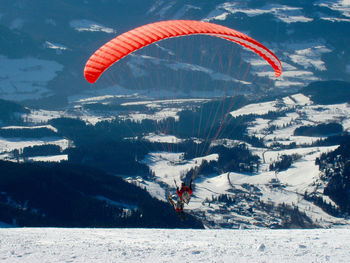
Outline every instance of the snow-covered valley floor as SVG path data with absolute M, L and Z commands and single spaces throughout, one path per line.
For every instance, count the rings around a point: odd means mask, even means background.
M 52 228 L 5 228 L 0 230 L 0 262 L 7 262 L 140 262 L 271 262 L 349 262 L 350 254 L 350 229 L 280 230 L 202 230 L 170 229 L 74 229 Z

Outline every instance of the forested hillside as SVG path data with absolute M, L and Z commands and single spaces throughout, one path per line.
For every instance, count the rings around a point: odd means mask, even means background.
M 91 227 L 145 227 L 164 228 L 183 227 L 200 228 L 204 226 L 197 220 L 190 216 L 184 223 L 180 221 L 169 204 L 158 200 L 151 197 L 148 192 L 119 178 L 89 167 L 64 163 L 58 164 L 51 163 L 39 164 L 28 163 L 22 164 L 0 161 L 0 221 L 19 226 Z
M 338 216 L 346 217 L 350 215 L 350 135 L 343 136 L 343 138 L 340 146 L 334 151 L 326 154 L 322 154 L 320 158 L 315 161 L 319 166 L 320 170 L 322 173 L 322 179 L 327 183 L 324 190 L 324 194 L 330 197 L 334 201 L 335 205 L 327 204 L 323 204 L 324 208 L 330 212 Z

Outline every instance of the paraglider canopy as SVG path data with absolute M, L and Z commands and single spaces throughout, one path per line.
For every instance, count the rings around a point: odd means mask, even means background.
M 208 22 L 188 20 L 170 20 L 147 24 L 124 33 L 116 37 L 102 46 L 90 57 L 85 66 L 84 73 L 86 80 L 91 83 L 95 83 L 102 73 L 113 64 L 124 57 L 135 51 L 158 41 L 169 38 L 197 34 L 204 35 L 208 35 L 225 39 L 234 42 L 247 48 L 253 51 L 259 55 L 271 65 L 275 72 L 276 78 L 282 74 L 282 65 L 278 58 L 268 49 L 260 43 L 252 38 L 242 33 L 230 28 L 220 25 Z

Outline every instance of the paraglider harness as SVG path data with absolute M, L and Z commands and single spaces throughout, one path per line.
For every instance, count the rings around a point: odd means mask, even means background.
M 178 198 L 175 208 L 176 211 L 179 212 L 183 212 L 184 203 L 188 204 L 189 203 L 192 192 L 192 178 L 189 186 L 185 186 L 187 185 L 183 182 L 181 186 L 181 190 L 177 185 L 175 179 L 174 181 L 176 186 Z
M 186 184 L 184 183 L 182 183 L 180 191 L 178 187 L 177 188 L 177 194 L 182 202 L 185 202 L 187 204 L 189 203 L 190 197 L 192 193 L 192 181 L 191 179 L 190 186 L 186 186 Z

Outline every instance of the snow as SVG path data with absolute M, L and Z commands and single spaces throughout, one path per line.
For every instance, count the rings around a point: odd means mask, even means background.
M 55 137 L 51 137 L 38 139 L 29 139 L 13 138 L 11 139 L 7 138 L 7 139 L 0 137 L 0 153 L 4 152 L 8 152 L 12 151 L 16 149 L 22 149 L 25 147 L 33 146 L 37 146 L 49 144 L 52 144 L 60 146 L 62 150 L 65 150 L 70 144 L 70 143 L 67 139 L 63 139 Z
M 307 107 L 303 110 L 307 113 L 309 119 L 317 123 L 323 122 L 327 123 L 328 122 L 336 122 L 342 124 L 342 120 L 347 117 L 350 112 L 350 106 L 346 103 L 342 104 L 337 104 L 321 106 L 317 106 L 315 105 Z
M 68 155 L 66 154 L 62 154 L 62 155 L 44 156 L 30 157 L 29 156 L 28 161 L 41 162 L 56 162 L 67 161 L 68 159 Z
M 87 115 L 81 117 L 81 120 L 85 121 L 88 124 L 95 125 L 99 122 L 104 121 L 111 121 L 115 119 L 115 117 L 114 116 L 108 117 L 103 117 L 96 115 L 91 114 L 87 114 Z
M 136 177 L 136 181 L 134 177 L 127 177 L 129 178 L 125 178 L 125 181 L 132 183 L 138 186 L 147 190 L 151 196 L 157 199 L 164 201 L 166 196 L 166 191 L 156 182 L 154 182 L 150 180 L 146 180 L 140 177 Z
M 307 68 L 314 68 L 317 70 L 321 71 L 325 71 L 326 69 L 325 63 L 321 60 L 321 58 L 322 54 L 326 53 L 330 53 L 332 50 L 323 45 L 317 45 L 319 46 L 308 47 L 308 48 L 296 50 L 295 53 L 290 55 L 291 61 L 302 66 L 306 69 Z
M 202 157 L 195 158 L 191 160 L 184 160 L 184 153 L 162 152 L 154 152 L 149 154 L 148 154 L 142 162 L 147 165 L 155 175 L 157 182 L 165 183 L 170 186 L 174 186 L 174 179 L 180 181 L 182 176 L 192 169 L 197 167 L 205 160 L 209 162 L 218 160 L 218 154 L 213 154 Z
M 297 149 L 292 149 L 283 151 L 275 152 L 266 152 L 266 158 L 272 161 L 277 160 L 276 152 L 279 155 L 286 154 L 288 155 L 297 154 L 303 157 L 299 160 L 295 161 L 292 167 L 288 170 L 279 172 L 276 176 L 282 183 L 287 185 L 287 189 L 293 191 L 303 194 L 308 187 L 311 187 L 312 183 L 316 181 L 319 177 L 319 169 L 317 165 L 315 165 L 314 160 L 322 154 L 320 153 L 326 153 L 334 150 L 339 146 L 332 146 L 328 147 L 313 147 Z M 275 154 L 275 159 L 273 159 L 272 154 Z
M 309 98 L 302 94 L 298 93 L 293 95 L 282 98 L 282 102 L 284 103 L 284 106 L 278 105 L 278 101 L 270 101 L 258 103 L 255 103 L 249 104 L 237 110 L 230 112 L 230 114 L 234 117 L 235 117 L 252 114 L 260 115 L 264 115 L 268 113 L 269 112 L 275 112 L 288 108 L 292 108 L 296 105 L 303 106 L 310 104 L 311 104 L 311 102 Z M 257 121 L 260 119 L 256 119 Z
M 171 135 L 161 134 L 156 134 L 152 133 L 145 136 L 142 138 L 150 142 L 168 143 L 180 143 L 184 141 L 183 139 L 180 139 L 175 136 Z
M 270 111 L 277 111 L 276 104 L 276 102 L 274 101 L 269 101 L 271 102 L 266 102 L 254 104 L 250 104 L 243 107 L 230 113 L 233 117 L 237 117 L 242 115 L 246 115 L 253 114 L 262 115 L 266 114 Z
M 327 147 L 313 147 L 299 148 L 284 150 L 265 150 L 263 153 L 263 162 L 261 166 L 260 172 L 256 174 L 248 175 L 237 173 L 229 173 L 230 182 L 236 185 L 247 184 L 259 185 L 266 184 L 273 178 L 279 179 L 281 183 L 287 186 L 286 190 L 302 194 L 304 194 L 305 190 L 312 185 L 315 180 L 319 178 L 319 170 L 317 165 L 315 165 L 314 160 L 322 154 L 320 153 L 326 153 L 334 150 L 339 146 L 331 146 Z M 291 155 L 296 154 L 300 156 L 301 158 L 293 163 L 292 167 L 287 170 L 276 173 L 268 169 L 269 164 L 276 162 L 281 155 Z
M 350 113 L 348 104 L 322 105 L 316 105 L 305 95 L 298 93 L 273 101 L 251 104 L 231 113 L 234 117 L 253 113 L 262 115 L 270 111 L 277 112 L 287 110 L 286 114 L 274 119 L 257 118 L 248 126 L 248 134 L 263 138 L 266 148 L 257 148 L 246 144 L 253 154 L 259 156 L 261 160 L 258 172 L 250 174 L 232 172 L 220 174 L 204 175 L 198 174 L 195 181 L 195 192 L 189 204 L 185 206 L 185 210 L 206 218 L 206 227 L 237 227 L 237 223 L 246 228 L 265 228 L 274 223 L 281 223 L 280 218 L 272 216 L 256 207 L 253 203 L 237 195 L 235 191 L 241 191 L 249 196 L 253 193 L 246 186 L 253 186 L 259 188 L 253 192 L 256 199 L 269 204 L 286 204 L 292 207 L 296 207 L 319 226 L 325 228 L 342 225 L 350 225 L 349 220 L 335 217 L 329 215 L 317 206 L 303 198 L 304 193 L 321 192 L 325 184 L 321 182 L 319 169 L 314 160 L 322 154 L 335 150 L 339 146 L 319 147 L 306 147 L 322 137 L 293 136 L 295 128 L 305 125 L 314 125 L 330 121 L 341 122 L 346 130 L 349 126 L 348 117 Z M 169 153 L 163 152 L 150 154 L 144 161 L 155 174 L 155 182 L 160 183 L 166 191 L 173 192 L 172 178 L 178 180 L 189 170 L 185 167 L 194 160 L 186 161 L 180 153 Z M 280 159 L 281 155 L 296 155 L 300 157 L 287 170 L 278 172 L 268 170 L 269 166 Z M 207 201 L 213 197 L 223 195 L 240 199 L 233 206 Z M 243 142 L 225 139 L 214 141 L 213 145 L 223 145 L 228 148 Z M 287 145 L 293 142 L 299 147 L 288 149 L 280 149 L 272 145 L 276 142 Z M 278 187 L 271 186 L 273 180 L 277 180 Z M 254 212 L 245 213 L 250 207 L 254 207 Z M 273 125 L 278 128 L 270 130 Z M 332 203 L 330 198 L 324 200 Z M 166 188 L 162 183 L 167 184 Z
M 321 138 L 319 137 L 293 136 L 294 130 L 302 125 L 314 125 L 328 121 L 341 122 L 346 130 L 350 125 L 350 109 L 349 104 L 321 105 L 316 105 L 305 95 L 298 93 L 281 98 L 277 100 L 251 104 L 231 113 L 236 116 L 254 113 L 260 115 L 272 111 L 291 110 L 284 115 L 275 119 L 256 118 L 248 127 L 248 134 L 263 138 L 266 148 L 257 148 L 246 144 L 253 154 L 260 156 L 261 160 L 258 172 L 252 174 L 228 173 L 221 173 L 209 175 L 198 175 L 195 181 L 195 192 L 189 205 L 185 205 L 185 211 L 201 216 L 210 222 L 206 227 L 227 227 L 228 224 L 234 228 L 240 225 L 245 228 L 265 228 L 269 226 L 263 218 L 269 216 L 266 212 L 257 210 L 253 214 L 241 213 L 254 205 L 246 200 L 236 204 L 225 211 L 219 203 L 208 204 L 205 200 L 219 195 L 226 194 L 231 197 L 235 196 L 235 190 L 250 194 L 244 185 L 251 185 L 259 188 L 258 199 L 267 203 L 297 205 L 299 209 L 320 226 L 325 228 L 337 225 L 349 225 L 348 220 L 335 218 L 327 214 L 314 204 L 303 199 L 304 192 L 320 191 L 321 188 L 315 189 L 315 185 L 322 186 L 318 168 L 315 164 L 315 160 L 322 153 L 334 150 L 338 146 L 326 147 L 307 147 L 302 144 L 309 144 Z M 124 179 L 146 189 L 155 198 L 165 201 L 167 195 L 175 193 L 174 178 L 178 183 L 189 170 L 199 166 L 203 159 L 216 161 L 219 157 L 214 154 L 191 160 L 184 160 L 184 153 L 165 152 L 175 150 L 173 146 L 164 147 L 164 152 L 150 152 L 142 162 L 146 164 L 154 174 L 153 178 L 132 177 Z M 148 118 L 161 117 L 160 113 L 167 113 L 163 116 L 170 116 L 171 111 L 174 117 L 178 111 L 196 103 L 203 103 L 203 99 L 168 99 L 146 100 L 140 96 L 137 100 L 129 100 L 126 94 L 121 101 L 125 107 L 137 105 L 143 105 L 156 114 L 134 113 Z M 78 104 L 70 114 L 77 114 L 91 120 L 92 116 L 80 109 L 79 104 L 95 102 L 108 103 L 113 100 L 119 99 L 118 95 L 101 95 L 74 101 Z M 279 172 L 269 171 L 269 165 L 276 161 L 284 154 L 288 155 L 297 154 L 301 156 L 288 170 Z M 41 123 L 55 116 L 67 116 L 68 112 L 33 111 L 27 118 L 35 123 Z M 146 140 L 164 143 L 178 143 L 183 140 L 171 135 L 150 133 L 142 138 Z M 243 142 L 232 140 L 223 139 L 215 141 L 213 145 L 225 145 L 225 147 L 232 147 Z M 287 145 L 294 142 L 302 148 L 284 150 L 272 145 L 276 142 Z M 66 156 L 62 155 L 60 160 L 59 156 L 46 157 L 32 160 L 49 160 L 56 161 L 65 160 Z M 271 188 L 272 179 L 277 179 L 282 188 Z M 8 154 L 2 154 L 1 159 L 8 158 Z M 8 128 L 23 128 L 19 126 L 9 126 Z M 277 129 L 268 130 L 273 124 Z M 280 218 L 271 218 L 277 222 Z M 15 147 L 22 147 L 23 142 Z M 37 127 L 47 127 L 45 124 Z
M 79 107 L 75 107 L 74 111 L 67 112 L 69 111 L 59 111 L 37 110 L 32 110 L 30 114 L 25 114 L 21 117 L 31 124 L 43 124 L 48 122 L 49 120 L 57 118 L 70 118 L 79 119 L 86 122 L 88 124 L 94 125 L 101 121 L 107 121 L 115 119 L 115 113 L 113 112 L 110 114 L 111 116 L 100 115 L 96 113 L 85 110 Z M 43 125 L 35 127 L 49 127 L 44 125 Z
M 219 140 L 212 141 L 210 147 L 212 147 L 222 145 L 228 148 L 232 148 L 242 144 L 249 145 L 249 146 L 251 145 L 243 141 L 238 140 L 224 139 L 217 139 Z
M 286 89 L 290 89 L 291 86 L 297 87 L 304 86 L 310 83 L 321 79 L 315 75 L 315 71 L 327 71 L 326 64 L 323 60 L 323 55 L 333 51 L 325 42 L 323 39 L 319 39 L 306 42 L 298 42 L 289 40 L 288 42 L 276 44 L 274 43 L 264 43 L 268 48 L 276 53 L 281 61 L 283 68 L 283 73 L 280 77 L 276 78 L 272 69 L 258 57 L 254 53 L 243 50 L 242 54 L 244 60 L 252 65 L 251 70 L 253 72 L 258 76 L 263 77 L 267 77 L 274 81 L 275 88 Z
M 151 108 L 160 107 L 160 105 L 165 104 L 176 104 L 193 103 L 197 103 L 209 101 L 209 99 L 165 99 L 163 100 L 153 100 L 141 101 L 137 101 L 124 103 L 120 104 L 123 106 L 140 105 L 146 105 L 146 106 Z
M 203 21 L 221 20 L 225 20 L 228 15 L 239 13 L 243 13 L 250 17 L 257 16 L 265 14 L 271 14 L 275 16 L 279 20 L 287 24 L 299 22 L 305 23 L 313 21 L 313 18 L 305 17 L 302 12 L 302 8 L 286 6 L 287 5 L 271 4 L 267 4 L 261 8 L 251 8 L 247 7 L 246 2 L 227 2 L 217 6 L 216 9 L 209 13 Z
M 18 101 L 29 99 L 36 99 L 48 96 L 52 93 L 47 88 L 48 83 L 57 76 L 57 72 L 63 69 L 62 65 L 54 61 L 40 59 L 27 57 L 27 58 L 10 59 L 0 55 L 0 98 L 9 100 Z
M 320 208 L 312 203 L 304 200 L 303 196 L 305 192 L 314 192 L 320 185 L 320 174 L 318 166 L 315 163 L 315 159 L 323 153 L 335 150 L 338 146 L 330 146 L 328 147 L 313 147 L 299 148 L 284 150 L 266 150 L 259 154 L 262 159 L 262 163 L 259 172 L 255 174 L 244 174 L 231 172 L 222 176 L 228 177 L 229 185 L 236 188 L 246 184 L 255 186 L 259 188 L 261 195 L 260 200 L 269 203 L 280 204 L 284 203 L 292 206 L 296 206 L 315 222 L 317 221 L 320 226 L 327 228 L 336 225 L 349 225 L 348 220 L 333 217 L 329 215 Z M 295 161 L 289 169 L 279 172 L 269 171 L 269 165 L 279 159 L 284 154 L 289 155 L 296 154 L 302 157 Z M 269 185 L 272 179 L 277 179 L 280 185 L 285 186 L 282 188 L 271 188 Z M 224 191 L 218 187 L 211 190 L 212 192 L 227 193 L 227 189 Z M 251 227 L 248 222 L 254 223 L 252 218 L 245 222 L 249 224 L 245 227 Z M 198 187 L 202 188 L 201 183 Z M 257 154 L 256 149 L 254 153 Z
M 323 137 L 294 136 L 295 129 L 301 126 L 311 125 L 313 126 L 322 123 L 335 122 L 343 125 L 344 130 L 350 130 L 350 122 L 347 116 L 350 114 L 350 107 L 348 103 L 329 105 L 314 105 L 310 98 L 300 93 L 285 97 L 278 101 L 277 100 L 260 103 L 250 104 L 229 113 L 234 117 L 252 114 L 263 115 L 269 112 L 279 112 L 288 109 L 292 111 L 274 120 L 259 118 L 257 118 L 248 125 L 248 133 L 264 139 L 267 147 L 276 142 L 287 145 L 294 142 L 298 145 L 309 144 L 321 139 L 323 139 Z M 274 125 L 278 128 L 270 132 L 268 128 Z
M 229 12 L 225 12 L 217 9 L 212 11 L 207 15 L 207 17 L 202 20 L 206 22 L 211 22 L 213 20 L 219 20 L 223 21 L 227 19 L 227 18 L 230 14 Z
M 71 103 L 80 103 L 86 102 L 83 100 L 87 100 L 91 102 L 94 102 L 94 98 L 98 98 L 95 102 L 99 101 L 100 96 L 101 97 L 110 96 L 114 98 L 121 98 L 125 97 L 125 98 L 129 97 L 138 98 L 139 96 L 140 95 L 133 90 L 127 89 L 119 85 L 107 85 L 107 87 L 106 88 L 106 83 L 97 82 L 92 88 L 87 90 L 83 93 L 81 93 L 78 95 L 73 95 L 68 97 L 68 102 Z
M 287 71 L 283 72 L 283 76 L 281 79 L 280 77 L 276 80 L 282 82 L 286 80 L 292 82 L 303 82 L 303 79 L 308 82 L 317 80 L 319 79 L 314 76 L 313 72 L 301 69 L 302 70 L 285 70 Z M 264 76 L 263 72 L 259 74 L 259 76 Z M 305 64 L 307 64 L 306 61 Z M 285 64 L 284 62 L 283 65 Z
M 283 73 L 280 77 L 276 78 L 274 72 L 270 66 L 258 57 L 254 53 L 244 50 L 242 53 L 242 58 L 248 63 L 252 64 L 251 71 L 259 77 L 265 77 L 269 78 L 273 81 L 275 88 L 282 89 L 288 89 L 290 90 L 292 86 L 298 87 L 303 86 L 313 81 L 319 80 L 319 78 L 315 77 L 313 72 L 309 69 L 310 70 L 305 70 L 303 65 L 299 65 L 293 66 L 289 63 L 290 55 L 296 51 L 294 50 L 288 51 L 282 56 L 279 55 L 283 68 Z M 272 50 L 273 44 L 269 43 L 265 45 Z M 286 42 L 283 46 L 283 51 L 288 45 Z M 314 64 L 318 65 L 320 62 L 315 60 Z M 280 47 L 276 47 L 275 50 L 280 50 Z M 310 58 L 309 63 L 314 63 Z M 316 56 L 309 55 L 313 58 Z
M 342 123 L 344 130 L 348 131 L 349 133 L 350 129 L 350 119 L 346 119 L 342 121 Z
M 141 122 L 142 120 L 147 119 L 156 121 L 160 121 L 166 119 L 170 117 L 172 117 L 176 120 L 180 119 L 179 118 L 177 115 L 177 113 L 181 111 L 181 109 L 173 108 L 165 108 L 161 110 L 154 113 L 148 113 L 150 114 L 142 113 L 133 113 L 129 114 L 126 116 L 118 116 L 122 119 L 130 119 L 137 122 Z
M 344 18 L 328 17 L 321 17 L 322 21 L 323 20 L 334 22 L 350 22 L 350 19 L 348 18 Z
M 69 50 L 65 45 L 57 43 L 54 43 L 49 41 L 45 41 L 44 45 L 43 43 L 44 48 L 52 49 L 56 51 L 56 54 L 60 54 L 65 50 Z
M 332 10 L 337 11 L 343 15 L 344 16 L 350 18 L 350 4 L 349 0 L 331 0 L 333 1 L 328 0 L 324 1 L 326 0 L 321 1 L 321 0 L 314 4 L 317 5 L 318 5 L 322 7 L 326 7 Z
M 32 111 L 28 114 L 24 114 L 23 117 L 27 122 L 37 124 L 47 123 L 50 120 L 56 118 L 60 118 L 65 116 L 65 112 L 63 111 L 58 111 L 38 110 L 30 110 Z
M 311 104 L 311 102 L 310 98 L 300 93 L 296 94 L 290 96 L 296 103 L 297 104 L 303 106 Z
M 17 149 L 21 153 L 25 147 L 29 147 L 45 145 L 49 144 L 51 145 L 55 145 L 59 146 L 62 151 L 72 146 L 72 142 L 66 139 L 61 138 L 57 137 L 44 137 L 39 139 L 29 138 L 4 138 L 0 137 L 0 160 L 18 160 L 12 156 L 11 152 Z M 68 160 L 68 154 L 59 154 L 61 155 L 48 156 L 44 156 L 30 157 L 25 159 L 25 161 L 35 161 L 54 162 L 58 162 Z M 3 127 L 3 129 L 26 129 L 45 128 L 50 129 L 56 132 L 56 129 L 50 125 L 43 125 L 41 126 L 30 126 L 26 127 L 20 126 L 11 126 Z
M 182 262 L 185 258 L 185 262 L 304 262 L 348 262 L 350 254 L 350 229 L 306 230 L 206 230 L 176 229 L 78 229 L 52 228 L 10 228 L 0 230 L 1 243 L 0 252 L 0 259 L 5 262 L 91 262 L 140 262 L 151 263 L 164 262 Z
M 70 26 L 75 30 L 79 31 L 80 32 L 86 31 L 91 32 L 103 32 L 111 34 L 115 34 L 116 32 L 116 30 L 109 28 L 98 23 L 90 20 L 84 19 L 80 20 L 73 20 L 70 22 Z
M 120 115 L 119 118 L 124 119 L 130 119 L 137 122 L 141 122 L 142 120 L 147 119 L 157 121 L 163 120 L 171 117 L 175 119 L 176 122 L 179 118 L 178 113 L 188 106 L 192 107 L 197 104 L 200 104 L 204 102 L 208 101 L 208 99 L 202 99 L 198 98 L 194 99 L 177 99 L 173 99 L 151 100 L 137 100 L 135 101 L 123 103 L 120 105 L 125 106 L 144 105 L 151 110 L 149 113 L 137 112 L 132 112 L 128 114 L 124 115 Z
M 214 195 L 227 194 L 231 188 L 229 180 L 229 175 L 225 173 L 225 174 L 218 175 L 214 175 L 208 178 L 201 178 L 196 180 L 196 183 L 195 194 L 192 195 L 191 201 L 188 206 L 188 209 L 192 210 L 197 209 L 202 209 L 202 202 Z
M 104 101 L 117 98 L 124 98 L 133 97 L 133 95 L 103 95 L 99 96 L 91 97 L 78 99 L 74 102 L 77 103 L 83 103 L 81 104 L 88 103 L 102 102 Z M 134 95 L 137 96 L 137 94 Z
M 50 125 L 40 125 L 36 126 L 5 126 L 0 128 L 3 129 L 36 129 L 45 128 L 51 130 L 55 132 L 57 132 L 57 129 L 54 127 Z

